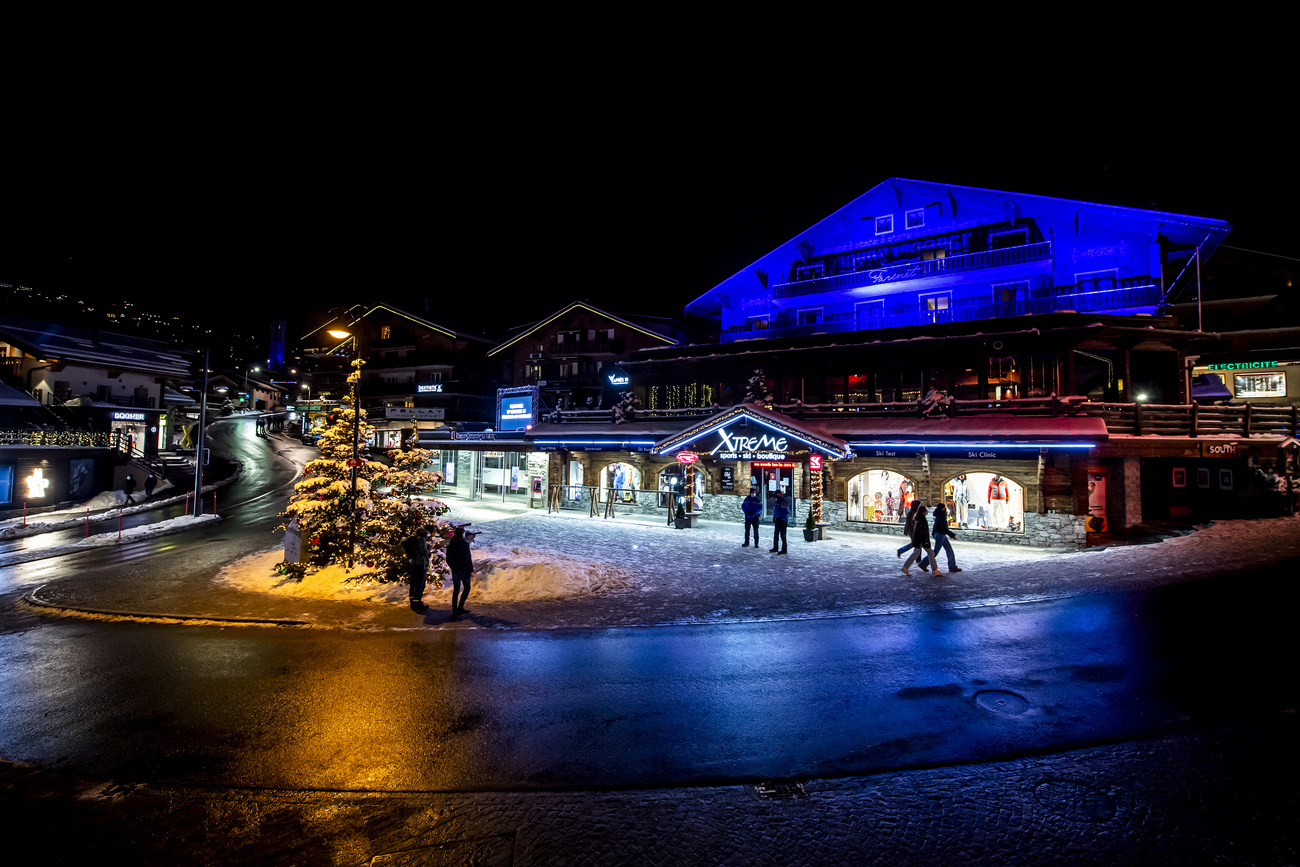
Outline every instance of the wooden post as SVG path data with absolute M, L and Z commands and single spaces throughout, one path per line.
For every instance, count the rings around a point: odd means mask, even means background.
M 1142 411 L 1142 403 L 1134 403 L 1134 428 L 1136 436 L 1143 436 Z
M 1193 402 L 1191 408 L 1191 429 L 1190 434 L 1192 438 L 1198 437 L 1199 423 L 1199 405 Z
M 1251 436 L 1252 422 L 1252 406 L 1247 402 L 1244 406 L 1244 435 L 1247 439 Z
M 90 511 L 88 507 L 86 515 L 85 528 L 85 537 L 88 538 L 89 534 L 89 517 Z

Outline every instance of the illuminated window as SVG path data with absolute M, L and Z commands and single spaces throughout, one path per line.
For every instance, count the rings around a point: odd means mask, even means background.
M 391 326 L 381 326 L 380 333 L 380 338 L 385 340 L 391 337 Z
M 872 470 L 853 477 L 847 483 L 847 521 L 899 524 L 903 523 L 907 509 L 915 498 L 915 485 L 913 480 L 899 473 L 887 470 Z
M 1234 374 L 1234 387 L 1235 395 L 1240 398 L 1261 397 L 1285 397 L 1287 393 L 1285 373 L 1267 373 L 1263 374 Z

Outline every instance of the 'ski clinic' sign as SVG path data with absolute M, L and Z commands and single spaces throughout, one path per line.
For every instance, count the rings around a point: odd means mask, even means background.
M 719 442 L 709 455 L 725 460 L 783 460 L 789 447 L 787 437 L 767 434 L 756 436 L 740 436 L 725 429 L 719 432 Z

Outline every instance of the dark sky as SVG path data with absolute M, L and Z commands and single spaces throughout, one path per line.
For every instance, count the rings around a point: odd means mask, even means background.
M 538 73 L 537 81 L 458 93 L 459 81 L 389 95 L 333 89 L 327 79 L 299 88 L 209 85 L 179 101 L 159 94 L 123 101 L 85 92 L 57 107 L 33 107 L 27 135 L 8 135 L 0 279 L 103 297 L 125 297 L 263 331 L 273 315 L 301 324 L 336 304 L 385 300 L 417 310 L 427 296 L 439 316 L 488 333 L 541 316 L 577 297 L 619 311 L 680 315 L 685 302 L 889 176 L 904 177 L 1169 210 L 1226 219 L 1237 225 L 1226 243 L 1299 257 L 1296 161 L 1283 124 L 1228 86 L 1199 90 L 1195 105 L 1120 81 L 1045 86 L 1041 94 L 997 99 L 956 89 L 946 102 L 918 98 L 902 85 L 883 100 L 861 86 L 816 91 L 735 80 L 661 87 L 651 75 L 619 80 Z

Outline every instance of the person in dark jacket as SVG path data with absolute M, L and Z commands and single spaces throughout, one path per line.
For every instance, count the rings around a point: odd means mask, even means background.
M 955 538 L 955 534 L 948 524 L 946 508 L 943 503 L 938 503 L 935 508 L 933 525 L 934 549 L 936 553 L 946 550 L 949 573 L 960 573 L 962 570 L 956 566 L 955 557 L 951 543 L 949 538 Z M 920 567 L 924 570 L 930 570 L 930 561 L 924 557 L 920 562 Z M 937 567 L 937 562 L 933 565 Z
M 910 577 L 909 566 L 916 561 L 923 550 L 934 566 L 933 575 L 938 576 L 944 574 L 937 570 L 937 563 L 932 550 L 929 529 L 925 520 L 929 511 L 922 505 L 916 512 L 914 533 L 912 537 L 912 542 L 914 550 L 902 567 L 902 572 Z
M 473 563 L 469 543 L 465 536 L 465 526 L 457 525 L 446 549 L 446 560 L 452 575 L 453 583 L 452 606 L 452 617 L 465 613 L 465 603 L 469 594 Z
M 750 530 L 753 529 L 754 547 L 757 551 L 760 545 L 759 538 L 759 524 L 763 508 L 757 489 L 751 488 L 749 494 L 742 503 L 742 510 L 744 514 L 745 530 L 745 538 L 742 547 L 750 547 Z
M 126 495 L 126 504 L 134 504 L 132 495 L 136 487 L 136 482 L 133 475 L 128 474 L 125 479 L 123 487 L 123 490 Z
M 789 513 L 784 496 L 778 496 L 773 510 L 774 537 L 773 546 L 770 550 L 770 553 L 787 554 L 787 542 L 786 538 Z
M 147 499 L 151 498 L 158 481 L 156 476 L 151 473 L 146 480 L 144 486 L 145 494 Z
M 419 614 L 427 610 L 422 599 L 426 584 L 430 555 L 427 529 L 421 527 L 410 537 L 403 542 L 403 548 L 408 560 L 409 578 L 409 596 L 411 609 Z
M 908 509 L 904 527 L 904 534 L 908 541 L 896 551 L 899 559 L 903 553 L 914 547 L 911 541 L 915 528 L 915 518 L 917 510 L 921 508 L 922 504 L 920 500 L 913 500 Z

